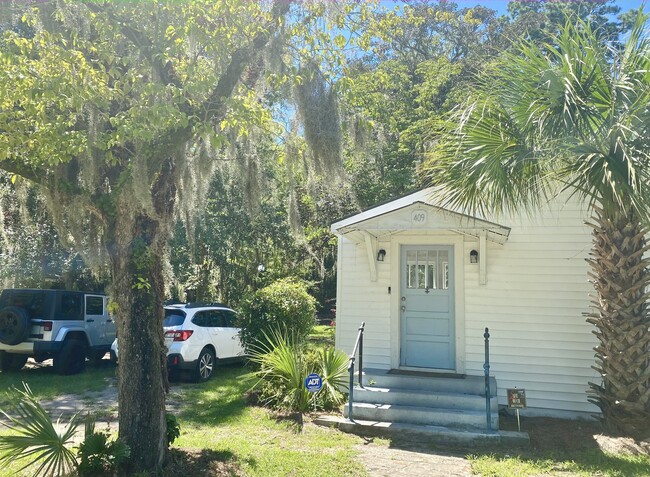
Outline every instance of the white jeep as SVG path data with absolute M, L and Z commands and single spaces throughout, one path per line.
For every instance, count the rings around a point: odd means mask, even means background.
M 75 291 L 30 289 L 4 289 L 0 295 L 0 371 L 18 370 L 23 367 L 30 356 L 38 362 L 53 357 L 55 371 L 60 374 L 75 374 L 81 372 L 85 366 L 86 358 L 100 359 L 109 351 L 116 334 L 116 327 L 107 310 L 107 297 L 102 294 Z

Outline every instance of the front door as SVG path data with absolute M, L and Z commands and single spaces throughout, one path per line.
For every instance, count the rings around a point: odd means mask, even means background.
M 400 303 L 401 325 L 401 341 L 400 364 L 406 367 L 416 367 L 455 370 L 455 344 L 454 286 L 453 246 L 403 246 L 401 252 L 401 290 Z

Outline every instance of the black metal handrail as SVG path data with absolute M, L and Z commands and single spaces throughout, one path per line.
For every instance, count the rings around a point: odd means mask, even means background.
M 490 335 L 489 330 L 486 326 L 484 334 L 485 348 L 485 360 L 484 364 L 485 384 L 486 408 L 486 412 L 487 430 L 490 431 L 492 430 L 491 417 L 491 391 L 489 371 L 490 371 L 489 350 L 489 341 Z
M 348 420 L 353 421 L 352 413 L 353 401 L 354 379 L 355 357 L 358 350 L 359 358 L 359 372 L 358 379 L 360 388 L 363 388 L 362 376 L 363 352 L 363 337 L 365 325 L 363 321 L 358 329 L 357 337 L 353 351 L 349 356 L 349 363 L 348 367 L 349 377 L 349 387 Z

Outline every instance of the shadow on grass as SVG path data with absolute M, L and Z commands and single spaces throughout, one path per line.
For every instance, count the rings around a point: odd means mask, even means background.
M 171 449 L 166 464 L 160 477 L 186 477 L 190 476 L 194 477 L 211 476 L 239 476 L 244 474 L 232 452 L 224 451 L 219 452 L 208 449 L 197 450 L 183 449 Z
M 99 366 L 91 366 L 90 362 L 82 373 L 76 375 L 64 376 L 55 373 L 50 360 L 40 363 L 36 363 L 30 359 L 26 367 L 19 371 L 7 372 L 0 373 L 0 379 L 2 386 L 0 393 L 0 409 L 13 403 L 13 394 L 9 391 L 13 388 L 23 389 L 23 382 L 27 383 L 37 397 L 45 399 L 52 398 L 64 394 L 80 394 L 91 391 L 100 391 L 106 388 L 107 384 L 115 380 L 115 365 L 106 360 Z
M 243 379 L 242 376 L 248 373 L 249 369 L 240 363 L 220 366 L 210 381 L 203 383 L 181 383 L 175 388 L 180 391 L 181 410 L 178 416 L 185 421 L 200 425 L 207 425 L 224 424 L 237 421 L 247 406 L 245 395 L 252 383 Z
M 579 421 L 545 418 L 522 419 L 522 430 L 530 434 L 531 447 L 514 448 L 502 445 L 475 447 L 449 446 L 428 443 L 400 437 L 390 439 L 389 444 L 391 448 L 435 455 L 466 457 L 471 463 L 473 472 L 482 475 L 503 476 L 519 475 L 523 476 L 554 475 L 561 472 L 617 477 L 627 477 L 650 476 L 650 455 L 632 452 L 627 444 L 630 439 L 608 438 L 615 443 L 616 453 L 609 453 L 602 450 L 596 438 L 602 433 L 602 426 L 596 421 Z M 516 421 L 502 417 L 500 425 L 501 430 L 516 430 Z M 367 443 L 373 442 L 371 437 Z

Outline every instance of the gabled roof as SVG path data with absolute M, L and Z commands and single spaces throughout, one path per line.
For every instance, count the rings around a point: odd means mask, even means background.
M 432 200 L 433 189 L 429 188 L 372 208 L 337 222 L 331 226 L 331 232 L 346 236 L 354 241 L 361 241 L 366 232 L 377 238 L 400 232 L 416 230 L 432 231 L 437 230 L 448 230 L 467 235 L 478 237 L 482 230 L 486 232 L 488 240 L 503 244 L 509 236 L 510 228 L 478 217 L 447 209 L 435 205 Z

